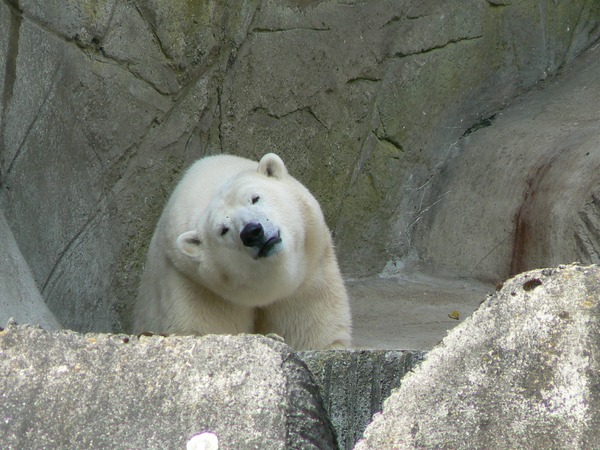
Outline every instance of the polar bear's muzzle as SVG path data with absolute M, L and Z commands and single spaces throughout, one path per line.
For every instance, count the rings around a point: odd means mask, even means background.
M 282 242 L 279 231 L 275 234 L 269 237 L 265 232 L 264 227 L 259 223 L 251 222 L 245 225 L 240 234 L 240 238 L 244 246 L 253 248 L 258 250 L 254 257 L 256 258 L 267 257 L 277 253 L 277 245 Z

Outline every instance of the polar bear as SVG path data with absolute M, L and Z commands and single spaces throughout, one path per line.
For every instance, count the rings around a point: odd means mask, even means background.
M 351 319 L 348 297 L 337 262 L 331 236 L 318 203 L 305 186 L 291 176 L 280 157 L 270 152 L 257 162 L 231 155 L 210 156 L 199 160 L 188 169 L 166 205 L 151 241 L 141 282 L 134 317 L 134 331 L 173 334 L 198 334 L 276 333 L 296 350 L 340 348 L 349 347 L 351 338 Z

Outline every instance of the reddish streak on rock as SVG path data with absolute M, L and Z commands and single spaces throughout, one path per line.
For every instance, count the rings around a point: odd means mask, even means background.
M 540 163 L 529 177 L 526 182 L 527 187 L 524 193 L 524 199 L 515 215 L 514 222 L 515 226 L 513 234 L 512 254 L 510 264 L 510 275 L 511 277 L 530 269 L 528 258 L 528 251 L 538 233 L 532 224 L 532 220 L 537 212 L 534 203 L 539 185 L 552 166 L 558 155 L 558 154 L 551 157 L 549 161 Z

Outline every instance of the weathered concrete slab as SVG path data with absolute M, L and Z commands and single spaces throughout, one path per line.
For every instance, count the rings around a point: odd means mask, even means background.
M 438 347 L 428 353 L 424 362 L 403 380 L 402 385 L 385 403 L 383 413 L 376 416 L 356 449 L 441 448 L 559 448 L 584 449 L 600 447 L 600 352 L 600 268 L 596 266 L 583 267 L 572 265 L 527 272 L 506 282 L 501 290 L 492 296 L 467 320 L 451 332 Z
M 46 305 L 36 285 L 30 270 L 16 243 L 11 230 L 0 208 L 0 324 L 5 324 L 12 318 L 19 322 L 36 324 L 50 330 L 56 330 L 62 327 Z
M 84 335 L 69 331 L 48 332 L 36 327 L 9 325 L 0 335 L 0 439 L 3 448 L 183 448 L 191 437 L 204 431 L 210 431 L 218 437 L 220 450 L 265 448 L 272 449 L 304 448 L 309 449 L 336 449 L 334 434 L 320 399 L 317 388 L 305 366 L 286 345 L 272 339 L 254 336 L 162 337 L 135 337 L 123 335 L 90 334 Z

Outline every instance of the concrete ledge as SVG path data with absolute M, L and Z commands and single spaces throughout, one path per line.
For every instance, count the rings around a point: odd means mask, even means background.
M 209 430 L 219 438 L 219 449 L 336 449 L 335 436 L 310 373 L 289 347 L 278 341 L 261 336 L 151 337 L 138 338 L 124 335 L 82 334 L 69 331 L 48 332 L 33 326 L 18 326 L 13 323 L 0 333 L 0 435 L 3 448 L 184 448 L 188 440 L 199 433 Z

